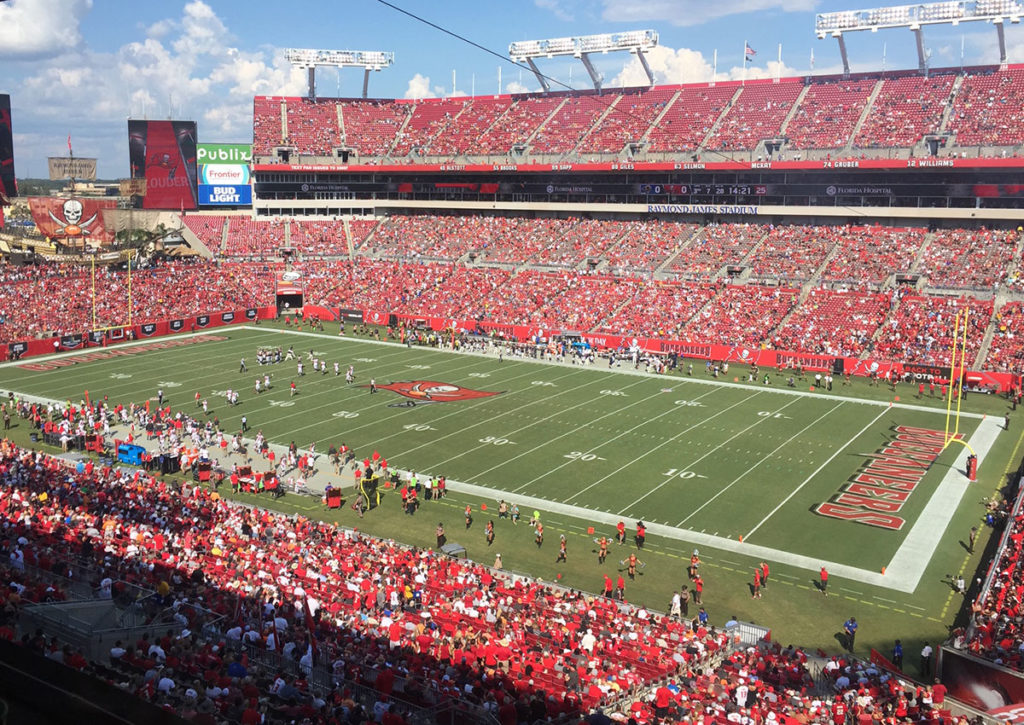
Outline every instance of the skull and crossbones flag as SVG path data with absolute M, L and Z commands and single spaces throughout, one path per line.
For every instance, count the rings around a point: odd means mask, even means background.
M 29 204 L 33 219 L 41 233 L 50 239 L 86 239 L 94 243 L 105 243 L 113 240 L 113 234 L 104 225 L 102 209 L 116 209 L 116 201 L 105 199 L 73 198 L 67 199 L 44 197 L 29 197 Z

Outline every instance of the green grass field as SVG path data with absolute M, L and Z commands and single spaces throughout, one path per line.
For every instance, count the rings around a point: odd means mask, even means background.
M 0 389 L 58 399 L 108 396 L 111 401 L 141 403 L 163 389 L 172 406 L 192 411 L 197 390 L 226 429 L 238 428 L 242 414 L 271 440 L 324 450 L 343 441 L 362 458 L 378 450 L 393 468 L 444 475 L 457 483 L 446 501 L 425 504 L 418 517 L 403 517 L 390 502 L 360 521 L 349 509 L 326 513 L 314 500 L 287 496 L 280 505 L 420 545 L 430 545 L 437 519 L 446 519 L 451 539 L 465 545 L 470 556 L 489 564 L 500 550 L 506 566 L 594 592 L 604 572 L 592 554 L 594 535 L 610 534 L 619 518 L 631 529 L 638 518 L 650 525 L 641 578 L 626 589 L 630 599 L 664 610 L 673 588 L 685 582 L 685 563 L 692 548 L 700 548 L 707 585 L 705 600 L 715 622 L 733 615 L 771 625 L 782 639 L 836 650 L 833 634 L 851 613 L 862 622 L 857 653 L 872 645 L 887 650 L 893 637 L 903 637 L 909 653 L 922 640 L 940 640 L 963 604 L 943 580 L 948 574 L 972 573 L 981 560 L 983 545 L 972 558 L 960 542 L 982 515 L 982 502 L 1000 488 L 1017 454 L 1018 435 L 1001 432 L 1006 401 L 990 396 L 969 396 L 959 430 L 981 453 L 980 481 L 968 485 L 959 469 L 964 448 L 952 445 L 925 471 L 896 514 L 907 522 L 896 531 L 819 515 L 812 509 L 830 500 L 894 438 L 897 426 L 943 431 L 945 403 L 903 385 L 895 392 L 860 382 L 828 392 L 810 391 L 807 379 L 791 390 L 777 374 L 771 386 L 732 381 L 747 371 L 736 367 L 718 381 L 704 374 L 649 376 L 625 367 L 609 371 L 605 363 L 585 368 L 356 340 L 262 326 L 211 330 L 221 340 L 38 371 L 11 364 L 0 368 Z M 255 363 L 256 348 L 271 345 L 315 351 L 329 362 L 356 366 L 355 386 L 332 373 L 297 376 L 294 362 L 259 368 Z M 542 510 L 549 542 L 538 552 L 527 527 L 499 523 L 497 544 L 489 551 L 483 539 L 483 516 L 494 515 L 498 498 L 520 500 L 525 519 L 534 508 Z M 419 392 L 411 399 L 386 388 L 372 395 L 366 387 L 372 377 L 379 386 L 420 381 L 495 394 L 458 400 L 442 400 L 461 390 L 436 389 L 428 403 Z M 748 584 L 754 563 L 769 561 L 774 577 L 763 599 L 751 602 Z M 558 533 L 570 534 L 570 566 L 554 566 Z M 827 600 L 812 585 L 823 562 L 834 575 Z M 479 512 L 473 530 L 464 533 L 459 512 L 469 502 Z M 272 373 L 274 389 L 258 396 L 253 391 L 255 376 Z M 242 404 L 230 408 L 222 397 L 227 388 L 240 390 Z M 250 372 L 239 374 L 239 358 L 246 357 Z M 300 394 L 291 398 L 287 385 L 294 379 Z

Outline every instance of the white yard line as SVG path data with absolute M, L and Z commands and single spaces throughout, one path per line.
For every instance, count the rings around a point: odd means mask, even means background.
M 678 412 L 679 407 L 673 407 L 656 416 L 644 420 L 639 424 L 620 433 L 612 438 L 605 440 L 598 445 L 590 448 L 584 453 L 591 453 L 627 434 L 631 433 L 637 429 L 658 420 L 668 414 L 674 412 Z M 520 491 L 526 488 L 532 484 L 575 462 L 570 460 L 563 463 L 549 470 L 514 489 L 514 493 Z M 580 425 L 566 433 L 548 441 L 534 449 L 535 450 L 543 447 L 554 440 L 573 434 L 599 420 L 610 415 L 621 413 L 621 410 L 603 416 L 587 423 Z M 697 400 L 716 391 L 711 391 L 694 399 Z M 660 390 L 659 392 L 644 400 L 648 400 L 661 394 Z M 592 486 L 604 480 L 607 476 L 592 484 Z M 578 492 L 569 498 L 575 498 L 580 492 Z M 474 478 L 478 477 L 487 471 L 475 475 Z M 630 462 L 630 466 L 634 461 L 639 459 L 635 459 Z M 498 466 L 488 469 L 488 471 L 492 470 Z
M 841 402 L 817 418 L 785 441 L 768 454 L 762 458 L 732 481 L 717 492 L 703 504 L 694 510 L 682 521 L 676 525 L 682 527 L 685 523 L 737 483 L 751 473 L 763 463 L 771 459 L 776 453 L 810 428 L 816 425 L 823 419 L 841 407 L 844 404 Z
M 840 447 L 828 458 L 812 473 L 744 536 L 744 541 L 748 541 L 753 533 L 755 532 L 797 494 L 803 487 L 817 476 L 820 471 L 832 461 L 850 445 L 855 440 L 861 436 L 889 411 L 887 407 L 860 430 L 856 435 L 851 437 L 844 445 Z
M 769 417 L 758 417 L 754 422 L 734 434 L 688 464 L 686 468 L 691 468 L 705 459 L 735 439 L 757 426 L 770 419 Z M 673 477 L 667 477 L 664 481 L 648 491 L 618 512 L 620 515 L 673 481 Z M 777 413 L 798 401 L 794 400 L 787 403 L 772 413 Z M 657 446 L 638 458 L 643 458 L 662 446 Z M 669 442 L 689 431 L 683 431 L 668 442 Z M 700 428 L 705 421 L 690 428 Z M 721 411 L 722 413 L 736 406 L 735 405 Z M 740 402 L 749 402 L 749 399 Z

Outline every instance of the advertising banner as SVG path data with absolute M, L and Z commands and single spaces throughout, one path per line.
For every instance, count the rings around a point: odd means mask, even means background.
M 231 185 L 218 185 L 200 184 L 198 188 L 198 197 L 200 206 L 252 206 L 252 187 L 248 185 L 241 186 Z
M 0 94 L 0 197 L 11 198 L 17 196 L 13 149 L 13 138 L 10 99 L 8 94 Z
M 197 208 L 197 134 L 195 121 L 158 121 L 128 120 L 131 178 L 144 178 L 146 182 L 146 193 L 143 204 L 144 209 L 191 210 Z
M 339 312 L 342 319 L 348 322 L 362 323 L 364 320 L 364 314 L 362 309 L 341 308 Z
M 81 334 L 68 334 L 70 335 L 65 335 L 60 338 L 60 345 L 62 349 L 72 350 L 81 346 L 84 340 L 84 336 Z
M 146 178 L 137 178 L 135 179 L 123 179 L 119 181 L 119 193 L 121 197 L 139 196 L 141 197 L 146 195 Z
M 252 191 L 250 174 L 251 146 L 244 144 L 199 144 L 197 150 L 198 171 L 199 175 L 198 202 L 201 206 L 252 206 Z
M 251 144 L 219 144 L 199 143 L 197 147 L 197 164 L 205 165 L 238 164 L 248 166 L 252 160 Z
M 258 316 L 258 312 L 256 308 L 248 308 L 245 312 L 245 318 L 248 320 L 255 320 Z
M 116 199 L 75 198 L 67 199 L 47 197 L 29 197 L 30 210 L 34 221 L 41 234 L 52 239 L 83 242 L 87 240 L 96 243 L 110 243 L 114 238 L 113 232 L 105 227 L 102 210 L 116 208 Z
M 48 157 L 49 180 L 75 179 L 80 180 L 96 180 L 97 159 L 91 158 Z

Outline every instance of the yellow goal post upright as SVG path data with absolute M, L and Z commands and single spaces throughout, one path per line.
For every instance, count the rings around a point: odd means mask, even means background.
M 943 451 L 953 442 L 961 444 L 976 458 L 976 454 L 968 442 L 959 436 L 960 412 L 962 397 L 962 388 L 966 379 L 967 363 L 967 343 L 969 308 L 965 307 L 954 314 L 952 330 L 952 346 L 950 360 L 950 378 L 947 397 L 944 442 Z

